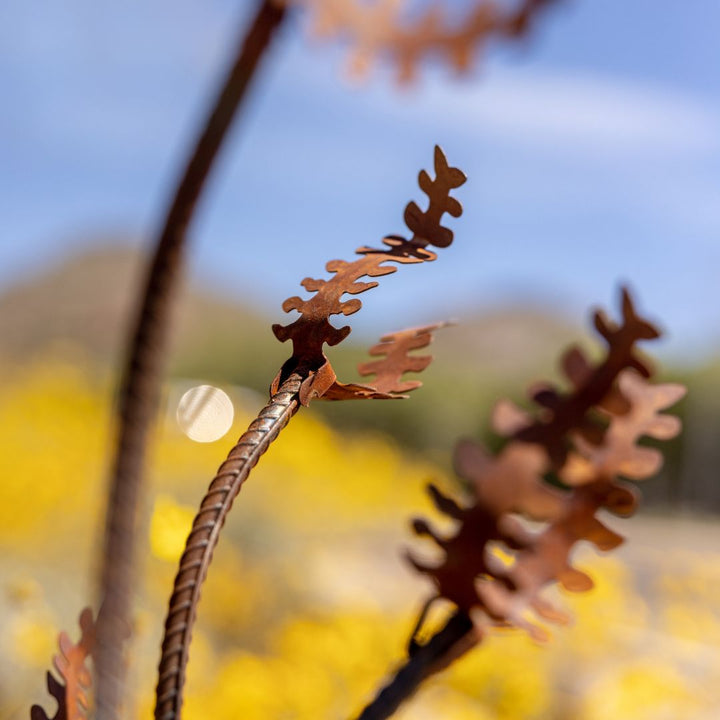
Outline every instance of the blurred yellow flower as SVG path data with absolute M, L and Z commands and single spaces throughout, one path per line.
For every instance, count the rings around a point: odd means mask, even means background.
M 655 661 L 647 661 L 627 664 L 620 663 L 611 671 L 594 682 L 586 693 L 580 718 L 586 720 L 671 720 L 690 718 L 699 710 L 697 696 L 692 684 L 671 665 Z
M 184 717 L 188 720 L 256 719 L 315 720 L 352 716 L 404 657 L 404 645 L 422 599 L 433 591 L 425 579 L 412 577 L 397 558 L 403 544 L 426 547 L 407 533 L 407 517 L 428 513 L 429 503 L 422 487 L 429 478 L 447 483 L 439 469 L 378 434 L 339 434 L 310 411 L 303 409 L 262 459 L 227 522 L 204 588 L 191 650 Z M 553 630 L 553 640 L 541 648 L 519 632 L 495 634 L 429 684 L 398 715 L 398 720 L 540 720 L 559 717 L 580 720 L 686 720 L 713 717 L 720 702 L 720 565 L 720 555 L 690 545 L 680 554 L 660 554 L 655 565 L 634 558 L 627 563 L 581 550 L 572 560 L 591 574 L 597 587 L 590 593 L 564 596 L 575 619 L 572 627 Z M 0 602 L 5 631 L 0 639 L 0 676 L 14 679 L 3 687 L 4 706 L 21 708 L 40 697 L 45 683 L 40 668 L 50 668 L 61 626 L 77 641 L 77 615 L 92 596 L 90 581 L 102 507 L 110 433 L 110 389 L 66 363 L 50 361 L 12 370 L 12 381 L 0 390 L 0 534 L 4 587 Z M 151 518 L 137 550 L 144 561 L 132 663 L 133 695 L 128 704 L 150 717 L 161 626 L 177 563 L 197 505 L 225 452 L 220 445 L 199 445 L 185 438 L 170 414 L 158 429 L 150 463 Z M 245 424 L 254 409 L 235 402 Z M 643 574 L 639 590 L 634 577 L 639 566 Z M 513 558 L 497 548 L 505 562 Z
M 159 494 L 155 500 L 149 530 L 151 552 L 156 558 L 170 562 L 177 562 L 184 548 L 186 538 L 191 528 L 195 512 L 193 508 L 178 504 L 171 495 Z
M 27 664 L 35 668 L 40 668 L 48 666 L 50 658 L 58 652 L 57 645 L 58 632 L 55 618 L 46 610 L 39 610 L 20 614 L 11 620 L 6 627 L 6 631 L 11 639 L 13 655 L 17 662 Z

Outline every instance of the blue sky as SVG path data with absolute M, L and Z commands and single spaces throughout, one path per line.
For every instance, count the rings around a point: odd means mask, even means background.
M 418 169 L 431 166 L 433 145 L 438 142 L 470 179 L 457 193 L 466 210 L 461 220 L 451 220 L 456 242 L 429 266 L 404 268 L 364 298 L 366 308 L 351 321 L 354 327 L 383 329 L 459 315 L 459 307 L 480 308 L 525 302 L 560 309 L 578 321 L 590 305 L 614 303 L 617 283 L 629 281 L 649 315 L 660 318 L 669 335 L 664 350 L 673 356 L 702 359 L 720 347 L 720 4 L 713 0 L 679 3 L 668 0 L 566 0 L 546 12 L 530 41 L 520 47 L 491 44 L 469 78 L 459 80 L 440 63 L 427 63 L 416 86 L 398 91 L 391 67 L 381 62 L 363 83 L 349 82 L 344 71 L 348 55 L 342 44 L 310 42 L 303 17 L 286 25 L 216 168 L 191 234 L 191 269 L 195 277 L 278 312 L 283 298 L 302 291 L 298 283 L 305 275 L 320 276 L 326 259 L 351 256 L 357 245 L 378 243 L 384 234 L 403 232 L 402 212 L 407 200 L 421 198 L 415 182 Z M 158 223 L 171 183 L 221 74 L 250 3 L 236 2 L 66 0 L 50 4 L 6 0 L 0 6 L 0 137 L 0 288 L 75 249 L 115 235 L 146 243 Z

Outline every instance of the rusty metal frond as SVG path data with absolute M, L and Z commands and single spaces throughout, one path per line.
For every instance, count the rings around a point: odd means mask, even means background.
M 438 596 L 447 598 L 468 614 L 476 607 L 481 606 L 494 621 L 504 621 L 503 614 L 494 611 L 493 605 L 486 606 L 478 592 L 477 578 L 493 576 L 493 560 L 488 550 L 493 542 L 503 542 L 509 547 L 520 548 L 526 540 L 512 521 L 512 514 L 520 513 L 538 520 L 559 517 L 562 511 L 562 497 L 559 492 L 545 485 L 541 479 L 548 465 L 545 453 L 539 448 L 512 442 L 495 458 L 471 441 L 463 441 L 456 447 L 455 462 L 457 473 L 471 483 L 475 502 L 468 506 L 463 506 L 443 494 L 434 486 L 428 486 L 431 498 L 439 511 L 459 522 L 456 534 L 446 538 L 439 536 L 424 519 L 414 519 L 413 527 L 416 534 L 432 538 L 445 552 L 445 559 L 438 565 L 429 565 L 409 555 L 409 560 L 417 570 L 430 576 L 435 584 Z
M 94 648 L 96 627 L 90 608 L 85 608 L 80 615 L 79 622 L 81 637 L 77 644 L 73 644 L 65 632 L 60 633 L 58 642 L 60 653 L 52 659 L 56 671 L 64 682 L 64 686 L 52 673 L 47 672 L 47 689 L 59 704 L 55 713 L 50 719 L 43 708 L 34 704 L 31 709 L 31 720 L 87 720 L 90 703 L 89 692 L 91 685 L 91 675 L 86 663 Z
M 408 4 L 402 0 L 376 0 L 370 3 L 359 0 L 286 0 L 311 7 L 314 17 L 314 34 L 321 37 L 344 36 L 354 45 L 350 69 L 356 74 L 364 74 L 375 58 L 388 57 L 395 63 L 400 81 L 405 82 L 414 79 L 419 62 L 429 55 L 441 55 L 459 73 L 466 73 L 471 67 L 478 48 L 492 38 L 520 38 L 527 34 L 536 15 L 554 0 L 522 0 L 514 9 L 508 10 L 489 0 L 477 0 L 460 24 L 450 25 L 441 4 L 433 6 L 412 23 L 403 23 L 402 12 Z
M 623 518 L 633 513 L 637 502 L 634 492 L 618 480 L 618 476 L 639 480 L 656 473 L 663 461 L 660 451 L 637 445 L 644 436 L 666 441 L 679 433 L 679 419 L 660 413 L 683 397 L 684 389 L 678 385 L 651 385 L 646 378 L 651 370 L 632 352 L 635 340 L 657 337 L 657 330 L 636 316 L 627 291 L 623 292 L 623 325 L 610 325 L 602 314 L 596 313 L 594 322 L 609 345 L 608 356 L 594 369 L 573 350 L 564 356 L 566 372 L 576 391 L 563 396 L 556 392 L 551 401 L 539 402 L 542 421 L 531 422 L 516 409 L 503 411 L 498 425 L 512 431 L 512 438 L 495 457 L 470 441 L 459 442 L 455 455 L 456 472 L 472 487 L 473 502 L 466 508 L 431 486 L 429 491 L 438 510 L 458 521 L 457 531 L 449 537 L 439 536 L 425 520 L 414 520 L 415 533 L 430 537 L 445 551 L 442 562 L 433 566 L 409 556 L 411 564 L 434 581 L 438 596 L 454 601 L 460 611 L 478 618 L 478 631 L 490 624 L 522 627 L 538 640 L 548 635 L 537 621 L 566 622 L 568 616 L 541 596 L 542 590 L 553 581 L 574 592 L 592 588 L 591 577 L 573 566 L 569 557 L 576 543 L 583 539 L 606 551 L 622 543 L 622 537 L 603 524 L 596 514 L 603 508 Z M 592 410 L 610 420 L 600 439 L 587 439 L 587 413 Z M 549 486 L 543 477 L 557 463 L 557 447 L 562 447 L 564 461 L 558 473 L 569 489 L 562 490 Z M 550 429 L 539 441 L 528 441 L 522 430 L 529 428 Z M 541 532 L 531 533 L 517 516 L 546 523 Z M 510 564 L 498 560 L 498 547 L 510 554 Z
M 632 368 L 645 377 L 650 377 L 652 370 L 647 361 L 638 355 L 636 345 L 639 341 L 659 338 L 658 329 L 637 314 L 629 291 L 624 287 L 621 292 L 622 321 L 618 324 L 610 321 L 601 310 L 593 314 L 593 326 L 609 346 L 604 360 L 593 367 L 579 348 L 573 346 L 562 356 L 561 367 L 572 388 L 570 392 L 564 393 L 550 384 L 538 384 L 531 389 L 531 399 L 542 409 L 534 419 L 506 401 L 499 403 L 493 415 L 493 426 L 500 434 L 525 442 L 538 444 L 545 448 L 554 465 L 559 468 L 564 463 L 568 448 L 568 433 L 572 430 L 580 433 L 590 442 L 597 444 L 603 440 L 604 426 L 593 414 L 593 409 L 622 411 L 627 409 L 627 403 L 616 387 L 617 378 L 624 369 Z
M 573 438 L 577 452 L 571 453 L 560 474 L 563 481 L 570 486 L 582 484 L 594 475 L 600 474 L 609 477 L 618 475 L 635 480 L 645 478 L 657 472 L 662 465 L 662 455 L 658 449 L 647 447 L 638 447 L 637 442 L 643 436 L 665 441 L 676 436 L 680 430 L 680 422 L 677 417 L 658 413 L 673 405 L 685 395 L 684 386 L 677 384 L 650 385 L 633 372 L 625 371 L 619 376 L 619 387 L 622 394 L 629 402 L 630 408 L 624 414 L 613 414 L 603 443 L 598 446 L 593 445 L 580 436 Z
M 302 281 L 302 287 L 315 294 L 306 301 L 296 295 L 283 302 L 284 312 L 299 311 L 300 317 L 288 325 L 274 324 L 272 330 L 281 342 L 291 340 L 293 344 L 293 355 L 284 365 L 272 385 L 272 392 L 293 372 L 309 372 L 301 390 L 300 401 L 306 406 L 312 398 L 324 397 L 336 381 L 336 376 L 324 353 L 324 345 L 335 346 L 350 334 L 350 326 L 337 328 L 329 322 L 333 315 L 352 315 L 363 306 L 359 299 L 343 299 L 344 294 L 356 295 L 378 286 L 376 281 L 360 281 L 365 277 L 375 278 L 394 273 L 397 268 L 387 263 L 413 264 L 436 259 L 436 254 L 426 247 L 447 247 L 452 243 L 453 233 L 441 223 L 445 213 L 458 218 L 462 211 L 461 205 L 449 192 L 465 183 L 465 176 L 459 169 L 449 166 L 441 149 L 436 145 L 434 159 L 436 177 L 432 179 L 425 170 L 420 172 L 418 185 L 428 198 L 428 208 L 423 212 L 414 201 L 407 205 L 404 215 L 406 224 L 413 234 L 410 240 L 395 236 L 389 236 L 383 239 L 384 249 L 361 247 L 356 251 L 360 258 L 354 261 L 333 260 L 327 263 L 326 270 L 334 275 L 329 280 L 308 278 Z
M 423 383 L 417 380 L 402 381 L 403 375 L 408 372 L 422 372 L 432 361 L 432 356 L 427 355 L 423 356 L 411 355 L 411 351 L 427 347 L 433 340 L 433 331 L 447 326 L 448 322 L 403 330 L 383 336 L 380 342 L 370 348 L 369 355 L 383 357 L 379 360 L 362 363 L 358 366 L 358 371 L 361 376 L 375 375 L 375 381 L 371 384 L 341 383 L 336 380 L 320 399 L 327 400 L 370 399 L 407 399 L 406 393 L 421 387 Z
M 572 489 L 562 497 L 562 512 L 540 533 L 529 538 L 517 552 L 514 565 L 495 574 L 502 582 L 485 584 L 481 590 L 484 602 L 493 604 L 496 610 L 514 625 L 524 626 L 536 634 L 541 630 L 522 616 L 522 607 L 530 608 L 542 619 L 556 622 L 565 620 L 565 614 L 540 596 L 542 590 L 548 583 L 559 582 L 567 591 L 585 591 L 593 586 L 592 578 L 572 565 L 570 557 L 576 543 L 584 539 L 604 551 L 611 550 L 623 542 L 622 536 L 607 527 L 597 516 L 598 511 L 605 509 L 618 516 L 625 517 L 632 515 L 637 505 L 636 492 L 616 479 L 621 476 L 640 481 L 654 475 L 662 465 L 663 458 L 659 450 L 637 445 L 644 436 L 666 441 L 680 433 L 680 419 L 660 412 L 676 403 L 685 393 L 685 388 L 676 384 L 653 385 L 632 370 L 624 370 L 619 379 L 619 387 L 631 406 L 624 414 L 613 416 L 603 442 L 598 446 L 591 445 L 580 436 L 575 437 L 579 453 L 572 453 L 560 474 L 562 478 Z
M 402 381 L 402 377 L 405 372 L 421 372 L 432 362 L 432 356 L 409 355 L 410 352 L 429 346 L 433 340 L 432 332 L 446 326 L 447 322 L 409 329 L 383 336 L 380 343 L 369 349 L 370 356 L 382 356 L 381 360 L 363 363 L 357 367 L 361 376 L 375 375 L 374 387 L 384 392 L 401 393 L 412 391 L 423 384 L 419 381 Z

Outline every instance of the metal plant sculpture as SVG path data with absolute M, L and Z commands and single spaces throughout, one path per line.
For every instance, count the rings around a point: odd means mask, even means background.
M 472 504 L 462 505 L 430 485 L 429 492 L 437 509 L 457 522 L 457 532 L 447 537 L 439 536 L 424 519 L 414 520 L 414 532 L 430 538 L 445 551 L 443 560 L 434 566 L 409 555 L 410 564 L 433 581 L 436 592 L 425 606 L 409 643 L 409 659 L 359 717 L 364 720 L 387 718 L 416 690 L 423 680 L 442 669 L 479 642 L 491 626 L 521 627 L 539 641 L 549 637 L 542 622 L 565 623 L 569 616 L 542 596 L 542 591 L 549 583 L 558 583 L 571 592 L 586 591 L 593 586 L 592 578 L 572 564 L 571 554 L 576 544 L 584 539 L 603 551 L 617 547 L 624 539 L 598 519 L 597 512 L 604 509 L 624 518 L 632 514 L 638 502 L 635 492 L 618 477 L 640 480 L 653 475 L 663 464 L 659 450 L 636 445 L 644 436 L 667 441 L 680 431 L 679 419 L 660 413 L 684 396 L 684 387 L 673 384 L 650 385 L 651 367 L 636 354 L 635 342 L 659 337 L 655 328 L 637 315 L 628 292 L 622 291 L 623 322 L 618 326 L 609 322 L 602 313 L 595 313 L 594 324 L 609 346 L 605 358 L 594 367 L 576 346 L 563 354 L 562 367 L 573 389 L 565 394 L 548 384 L 532 389 L 531 396 L 541 409 L 533 416 L 506 402 L 496 406 L 494 428 L 508 441 L 495 457 L 471 441 L 459 442 L 454 456 L 456 471 L 472 490 Z M 423 645 L 417 639 L 430 603 L 441 597 L 451 601 L 457 609 L 441 631 Z M 509 567 L 492 553 L 499 544 L 514 555 Z M 542 530 L 531 533 L 517 516 L 546 524 Z M 544 479 L 549 471 L 555 471 L 565 489 L 550 486 Z
M 183 262 L 188 231 L 204 187 L 223 142 L 271 41 L 287 15 L 285 0 L 258 0 L 257 10 L 239 44 L 237 53 L 173 192 L 161 228 L 156 237 L 136 314 L 132 325 L 119 397 L 117 442 L 110 480 L 99 584 L 99 603 L 103 609 L 98 621 L 96 662 L 98 719 L 114 720 L 118 715 L 124 684 L 124 645 L 131 614 L 131 589 L 134 585 L 135 541 L 139 501 L 142 491 L 149 430 L 155 416 L 166 359 L 172 309 Z M 551 0 L 524 0 L 513 13 L 502 13 L 486 0 L 480 1 L 462 30 L 447 32 L 431 13 L 411 32 L 399 28 L 396 21 L 401 2 L 380 0 L 372 7 L 355 4 L 355 0 L 312 0 L 317 20 L 324 30 L 346 28 L 356 37 L 364 57 L 392 49 L 405 79 L 413 74 L 415 63 L 427 53 L 439 50 L 450 56 L 458 69 L 468 69 L 474 48 L 491 35 L 523 36 L 536 12 Z
M 359 720 L 379 720 L 390 717 L 424 681 L 478 644 L 493 627 L 516 627 L 543 641 L 548 639 L 547 623 L 565 624 L 570 616 L 543 594 L 553 582 L 574 593 L 592 589 L 593 579 L 573 563 L 572 554 L 579 541 L 587 541 L 604 551 L 617 547 L 624 539 L 597 516 L 601 509 L 628 518 L 639 502 L 635 490 L 619 478 L 642 481 L 658 471 L 663 463 L 660 450 L 639 444 L 645 438 L 668 441 L 681 431 L 678 418 L 662 413 L 685 395 L 682 385 L 649 383 L 653 368 L 637 351 L 637 342 L 660 336 L 654 326 L 638 315 L 628 291 L 622 290 L 622 322 L 613 324 L 600 311 L 594 314 L 594 326 L 607 344 L 606 355 L 594 365 L 576 345 L 564 352 L 560 364 L 571 389 L 565 391 L 547 383 L 531 387 L 530 396 L 538 410 L 530 413 L 505 400 L 495 405 L 493 427 L 507 442 L 494 456 L 468 439 L 457 444 L 454 457 L 456 470 L 471 492 L 470 502 L 458 502 L 430 484 L 429 491 L 436 508 L 458 525 L 453 533 L 441 536 L 423 518 L 413 521 L 414 532 L 431 539 L 444 551 L 441 561 L 432 564 L 407 554 L 412 567 L 431 580 L 436 591 L 425 604 L 408 643 L 408 660 L 359 716 Z M 293 353 L 273 382 L 270 401 L 238 441 L 210 485 L 194 521 L 180 563 L 168 612 L 159 671 L 155 718 L 166 720 L 180 717 L 185 670 L 201 588 L 229 510 L 251 469 L 297 410 L 314 399 L 396 399 L 422 384 L 403 380 L 404 373 L 423 371 L 432 358 L 408 353 L 428 346 L 438 324 L 387 335 L 369 353 L 379 359 L 359 365 L 361 376 L 375 375 L 375 384 L 340 384 L 324 352 L 324 345 L 341 343 L 350 330 L 329 325 L 330 315 L 355 313 L 361 305 L 357 300 L 342 301 L 344 293 L 356 294 L 375 286 L 376 282 L 359 282 L 362 277 L 377 277 L 397 269 L 383 262 L 414 263 L 436 258 L 427 245 L 450 244 L 452 233 L 440 224 L 445 211 L 458 216 L 461 208 L 448 194 L 465 180 L 436 147 L 434 180 L 422 172 L 419 181 L 431 201 L 423 213 L 411 202 L 405 215 L 411 230 L 420 216 L 427 232 L 414 231 L 412 239 L 386 238 L 387 250 L 359 249 L 360 259 L 351 263 L 332 261 L 325 267 L 334 274 L 331 280 L 305 280 L 302 285 L 316 293 L 309 301 L 291 297 L 283 307 L 302 310 L 294 324 L 273 326 L 279 340 L 293 339 Z M 59 704 L 53 720 L 83 720 L 88 716 L 90 679 L 86 661 L 95 651 L 95 624 L 88 609 L 81 616 L 82 638 L 74 646 L 63 632 L 55 665 L 65 685 L 48 672 L 48 689 Z M 426 642 L 419 640 L 430 605 L 442 597 L 457 608 L 442 629 Z M 32 707 L 31 720 L 51 720 L 39 706 Z M 510 565 L 496 557 L 498 547 L 512 554 Z M 520 518 L 542 524 L 541 530 L 531 530 Z M 546 480 L 554 472 L 557 486 Z
M 57 702 L 57 710 L 51 719 L 40 706 L 34 705 L 31 709 L 31 720 L 86 720 L 90 703 L 88 694 L 91 683 L 91 676 L 87 661 L 94 649 L 96 637 L 96 626 L 90 608 L 82 610 L 79 620 L 81 637 L 77 644 L 73 644 L 65 632 L 59 634 L 59 644 L 60 654 L 55 656 L 54 665 L 64 684 L 57 679 L 51 672 L 46 673 L 47 689 Z
M 300 317 L 288 326 L 274 325 L 273 330 L 280 341 L 293 340 L 293 353 L 272 382 L 270 401 L 236 443 L 216 475 L 200 505 L 179 564 L 165 626 L 157 690 L 156 717 L 168 720 L 179 716 L 191 634 L 201 590 L 223 524 L 248 474 L 299 407 L 315 399 L 403 399 L 423 383 L 403 380 L 404 373 L 423 371 L 433 358 L 409 354 L 430 344 L 433 332 L 444 323 L 405 330 L 381 337 L 381 342 L 370 349 L 370 354 L 382 358 L 359 365 L 360 376 L 376 376 L 375 384 L 340 383 L 324 353 L 324 345 L 336 345 L 350 334 L 350 327 L 336 328 L 328 320 L 335 314 L 353 315 L 362 305 L 358 299 L 343 300 L 344 295 L 355 295 L 377 286 L 377 281 L 361 281 L 363 277 L 376 278 L 395 272 L 397 268 L 387 263 L 414 264 L 435 260 L 438 255 L 427 247 L 443 248 L 452 244 L 453 232 L 441 224 L 446 213 L 459 218 L 463 208 L 450 192 L 465 183 L 465 174 L 449 165 L 441 149 L 436 146 L 434 156 L 435 178 L 421 170 L 419 184 L 429 201 L 425 211 L 414 202 L 408 203 L 403 217 L 412 234 L 409 240 L 398 236 L 386 236 L 383 249 L 358 248 L 359 259 L 351 262 L 337 260 L 327 263 L 326 270 L 334 275 L 328 280 L 305 279 L 301 284 L 315 295 L 306 300 L 294 296 L 284 302 L 284 311 L 300 310 Z M 54 720 L 79 717 L 70 713 L 84 711 L 91 678 L 83 663 L 90 653 L 97 664 L 99 646 L 89 610 L 80 617 L 84 635 L 76 648 L 71 648 L 66 635 L 61 633 L 60 642 L 65 660 L 56 660 L 56 667 L 66 681 L 65 688 L 48 674 L 48 688 L 60 705 Z M 48 720 L 40 708 L 33 707 L 33 720 Z M 120 638 L 125 639 L 128 633 L 126 625 Z
M 527 34 L 536 15 L 554 0 L 523 0 L 510 10 L 488 0 L 476 0 L 461 22 L 453 24 L 444 16 L 443 3 L 435 4 L 412 22 L 403 22 L 403 14 L 411 3 L 400 0 L 380 0 L 370 3 L 359 0 L 289 0 L 294 3 L 311 7 L 314 17 L 314 34 L 320 37 L 345 36 L 353 46 L 350 69 L 356 74 L 365 73 L 374 58 L 386 58 L 396 65 L 399 81 L 406 82 L 416 78 L 419 62 L 431 54 L 442 56 L 461 74 L 471 70 L 477 50 L 491 38 L 520 38 Z
M 340 383 L 324 355 L 323 346 L 338 344 L 350 330 L 333 328 L 328 319 L 334 314 L 350 315 L 361 307 L 358 300 L 341 300 L 343 293 L 356 294 L 375 286 L 375 281 L 360 281 L 396 271 L 390 263 L 411 264 L 435 259 L 430 247 L 447 247 L 453 234 L 439 223 L 444 213 L 460 215 L 460 205 L 448 194 L 465 180 L 461 172 L 448 166 L 441 152 L 436 149 L 436 179 L 421 173 L 420 185 L 431 201 L 425 212 L 412 202 L 404 214 L 412 239 L 385 237 L 383 249 L 360 248 L 355 262 L 334 261 L 326 267 L 334 276 L 329 280 L 305 280 L 302 285 L 315 294 L 311 299 L 289 298 L 283 308 L 302 313 L 297 322 L 273 328 L 279 339 L 293 341 L 293 354 L 273 382 L 271 401 L 243 436 L 213 482 L 194 525 L 175 588 L 168 621 L 159 684 L 158 718 L 177 715 L 191 626 L 202 580 L 222 523 L 246 475 L 299 406 L 316 399 L 396 398 L 417 386 L 417 381 L 402 381 L 404 371 L 422 371 L 430 359 L 406 354 L 428 344 L 433 326 L 387 336 L 370 352 L 385 358 L 360 367 L 361 376 L 376 375 L 374 385 Z M 257 9 L 239 43 L 237 53 L 171 197 L 156 239 L 132 327 L 119 395 L 117 441 L 110 479 L 98 592 L 100 609 L 91 640 L 85 630 L 79 645 L 87 656 L 92 648 L 96 680 L 95 711 L 98 720 L 118 719 L 125 690 L 125 640 L 129 637 L 139 503 L 141 497 L 149 430 L 155 415 L 165 363 L 172 311 L 189 228 L 217 154 L 274 35 L 288 14 L 285 6 L 302 0 L 258 0 Z M 365 67 L 372 56 L 389 56 L 397 64 L 401 80 L 414 76 L 418 62 L 430 52 L 444 54 L 460 72 L 469 69 L 476 48 L 490 37 L 516 38 L 525 35 L 538 11 L 552 0 L 521 0 L 514 10 L 503 11 L 487 0 L 478 0 L 461 28 L 449 30 L 440 12 L 426 14 L 415 26 L 401 24 L 401 0 L 378 0 L 373 6 L 350 0 L 309 0 L 317 25 L 324 33 L 346 32 L 356 40 L 355 68 Z M 67 684 L 64 694 L 58 681 L 47 680 L 53 696 L 66 698 L 55 717 L 74 717 L 78 687 L 87 687 L 90 678 L 84 673 L 79 686 L 58 667 Z M 38 720 L 42 711 L 36 707 L 32 715 Z
M 272 384 L 270 401 L 241 437 L 218 470 L 201 504 L 181 558 L 168 610 L 159 669 L 155 714 L 157 720 L 170 720 L 179 717 L 192 629 L 203 583 L 222 527 L 234 501 L 250 471 L 297 410 L 315 398 L 342 399 L 387 399 L 403 397 L 402 393 L 414 388 L 400 380 L 405 371 L 421 371 L 429 362 L 427 358 L 416 359 L 406 353 L 410 348 L 427 346 L 433 326 L 388 336 L 387 343 L 372 349 L 385 355 L 383 360 L 361 367 L 361 374 L 376 373 L 378 386 L 339 383 L 324 353 L 324 344 L 336 345 L 349 335 L 350 327 L 335 328 L 328 319 L 335 314 L 350 315 L 360 310 L 361 303 L 358 299 L 342 300 L 345 294 L 355 295 L 377 286 L 377 281 L 361 282 L 362 277 L 378 277 L 395 272 L 396 268 L 386 263 L 412 264 L 433 260 L 437 257 L 427 246 L 446 247 L 452 242 L 452 232 L 441 224 L 444 213 L 459 217 L 462 207 L 449 193 L 466 181 L 461 170 L 449 166 L 440 148 L 435 147 L 435 179 L 422 171 L 418 183 L 429 199 L 428 209 L 422 212 L 413 201 L 406 207 L 405 220 L 413 234 L 410 240 L 395 236 L 385 238 L 386 249 L 359 248 L 360 259 L 350 262 L 335 260 L 325 266 L 333 276 L 330 280 L 304 279 L 303 286 L 315 294 L 307 301 L 294 296 L 283 303 L 284 311 L 298 310 L 302 315 L 288 326 L 274 325 L 273 330 L 280 341 L 293 340 L 293 355 L 283 366 Z
M 327 263 L 326 270 L 334 274 L 330 280 L 305 279 L 301 282 L 305 289 L 316 294 L 306 301 L 296 296 L 287 299 L 283 305 L 284 312 L 299 311 L 301 316 L 288 326 L 274 325 L 272 330 L 280 341 L 293 341 L 293 355 L 284 365 L 272 385 L 273 392 L 293 373 L 305 374 L 300 394 L 300 402 L 305 405 L 314 397 L 323 397 L 332 387 L 334 399 L 339 399 L 340 386 L 335 385 L 336 377 L 323 351 L 324 344 L 335 346 L 351 332 L 349 327 L 336 328 L 328 322 L 330 317 L 337 314 L 350 315 L 360 310 L 361 301 L 357 299 L 341 300 L 344 294 L 356 295 L 377 286 L 377 281 L 361 282 L 362 277 L 378 277 L 393 273 L 398 269 L 386 263 L 413 264 L 435 260 L 437 255 L 426 249 L 428 245 L 443 248 L 451 244 L 453 236 L 451 231 L 441 225 L 442 216 L 446 213 L 458 218 L 462 212 L 460 204 L 449 192 L 465 183 L 465 176 L 459 169 L 448 166 L 446 159 L 440 148 L 436 146 L 434 160 L 436 177 L 432 180 L 426 171 L 420 171 L 419 184 L 429 201 L 428 209 L 422 212 L 413 201 L 406 206 L 404 218 L 413 235 L 409 240 L 396 236 L 387 236 L 383 241 L 386 249 L 360 248 L 356 251 L 361 258 L 351 262 L 337 260 Z M 394 354 L 387 357 L 389 361 L 395 358 Z

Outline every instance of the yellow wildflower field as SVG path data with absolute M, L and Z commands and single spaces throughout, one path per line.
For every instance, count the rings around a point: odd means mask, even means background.
M 402 558 L 403 547 L 424 547 L 409 534 L 409 517 L 433 512 L 422 488 L 429 479 L 449 487 L 454 481 L 421 457 L 411 457 L 387 437 L 377 434 L 338 434 L 309 410 L 300 412 L 254 471 L 225 526 L 202 599 L 191 652 L 184 716 L 189 720 L 232 718 L 306 720 L 352 717 L 402 659 L 407 638 L 430 587 L 407 568 Z M 597 580 L 594 591 L 565 599 L 575 616 L 574 626 L 556 631 L 550 644 L 540 647 L 518 632 L 498 632 L 426 686 L 398 717 L 489 720 L 712 718 L 720 702 L 720 543 L 664 547 L 660 544 L 676 520 L 650 521 L 640 516 L 622 525 L 632 537 L 634 524 L 647 530 L 614 557 L 583 553 L 579 561 Z M 0 393 L 0 543 L 2 547 L 0 718 L 27 718 L 32 702 L 54 709 L 43 685 L 60 628 L 77 636 L 77 617 L 83 605 L 92 604 L 112 428 L 112 390 L 107 377 L 83 374 L 80 363 L 52 358 L 20 368 L 4 368 L 8 379 Z M 145 496 L 140 544 L 142 575 L 138 580 L 131 667 L 133 695 L 126 700 L 130 716 L 150 718 L 164 607 L 194 509 L 232 440 L 196 444 L 181 433 L 173 418 L 177 388 L 169 388 L 153 444 L 149 490 Z M 235 404 L 234 436 L 239 435 L 265 399 L 226 387 Z

